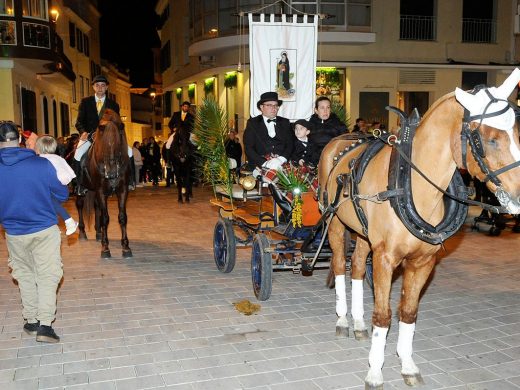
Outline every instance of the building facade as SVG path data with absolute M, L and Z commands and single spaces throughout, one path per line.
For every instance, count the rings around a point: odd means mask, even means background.
M 74 125 L 81 99 L 92 94 L 91 81 L 95 75 L 104 74 L 110 82 L 109 94 L 118 102 L 121 108 L 121 115 L 127 123 L 131 123 L 130 94 L 129 76 L 109 64 L 101 61 L 100 50 L 99 13 L 97 7 L 97 0 L 0 0 L 0 45 L 3 55 L 0 61 L 0 120 L 13 120 L 24 128 L 42 134 L 49 134 L 56 137 L 67 136 L 72 132 L 76 132 Z
M 397 118 L 384 110 L 387 105 L 396 106 L 409 113 L 415 106 L 421 114 L 437 99 L 459 86 L 468 89 L 478 84 L 496 85 L 501 83 L 518 63 L 519 55 L 515 34 L 520 30 L 517 0 L 335 0 L 280 1 L 262 0 L 196 0 L 159 0 L 155 9 L 160 18 L 161 54 L 160 63 L 162 75 L 165 122 L 182 101 L 188 100 L 197 105 L 208 95 L 215 96 L 231 117 L 230 125 L 242 130 L 249 115 L 249 60 L 247 12 L 321 14 L 318 39 L 318 58 L 316 80 L 316 96 L 326 95 L 344 105 L 351 118 L 363 117 L 369 122 L 379 121 L 391 128 L 397 127 Z

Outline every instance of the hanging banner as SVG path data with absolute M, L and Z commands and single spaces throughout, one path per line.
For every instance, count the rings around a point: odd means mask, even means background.
M 278 115 L 293 120 L 310 118 L 314 111 L 315 90 L 318 23 L 318 15 L 312 15 L 304 15 L 298 19 L 296 15 L 281 15 L 281 21 L 275 21 L 275 15 L 269 15 L 261 14 L 253 19 L 253 14 L 249 14 L 250 86 L 250 116 L 256 116 L 261 114 L 256 105 L 262 93 L 270 91 L 277 92 L 279 97 L 283 102 Z

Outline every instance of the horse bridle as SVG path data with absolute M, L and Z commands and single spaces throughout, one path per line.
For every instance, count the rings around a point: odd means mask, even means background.
M 110 159 L 104 158 L 103 161 L 103 172 L 105 179 L 110 180 L 114 180 L 119 178 L 120 174 L 122 155 L 121 151 L 113 158 L 108 158 Z M 116 169 L 115 174 L 110 174 L 108 173 L 107 164 L 113 163 L 114 161 L 115 163 Z M 105 127 L 105 125 L 99 125 L 98 128 L 99 130 L 104 131 Z M 119 129 L 119 134 L 121 141 L 123 138 L 123 133 L 121 129 Z
M 463 166 L 467 169 L 467 143 L 469 143 L 471 152 L 481 171 L 486 175 L 483 182 L 491 181 L 497 188 L 495 195 L 501 204 L 506 204 L 511 200 L 511 196 L 503 188 L 502 183 L 498 177 L 499 175 L 516 167 L 520 166 L 520 160 L 507 165 L 495 171 L 491 171 L 484 160 L 485 154 L 481 135 L 479 131 L 484 119 L 499 116 L 505 113 L 511 108 L 514 110 L 516 116 L 520 115 L 519 109 L 506 99 L 501 99 L 494 97 L 486 87 L 484 90 L 490 100 L 486 106 L 482 114 L 471 116 L 469 111 L 465 107 L 461 135 L 461 149 Z M 501 101 L 507 103 L 505 107 L 499 111 L 488 113 L 487 111 L 492 103 L 496 103 Z M 478 126 L 471 131 L 470 121 L 480 120 Z M 478 85 L 470 93 L 475 94 L 483 87 Z

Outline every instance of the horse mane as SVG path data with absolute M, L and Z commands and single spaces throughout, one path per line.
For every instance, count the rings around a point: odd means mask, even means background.
M 423 116 L 423 120 L 427 119 L 427 118 L 438 106 L 442 104 L 447 100 L 453 97 L 454 97 L 455 93 L 454 91 L 449 93 L 448 93 L 443 96 L 435 101 L 429 108 Z

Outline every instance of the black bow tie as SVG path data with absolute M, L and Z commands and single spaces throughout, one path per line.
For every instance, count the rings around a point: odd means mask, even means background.
M 267 119 L 267 123 L 271 123 L 272 122 L 276 123 L 276 119 Z

